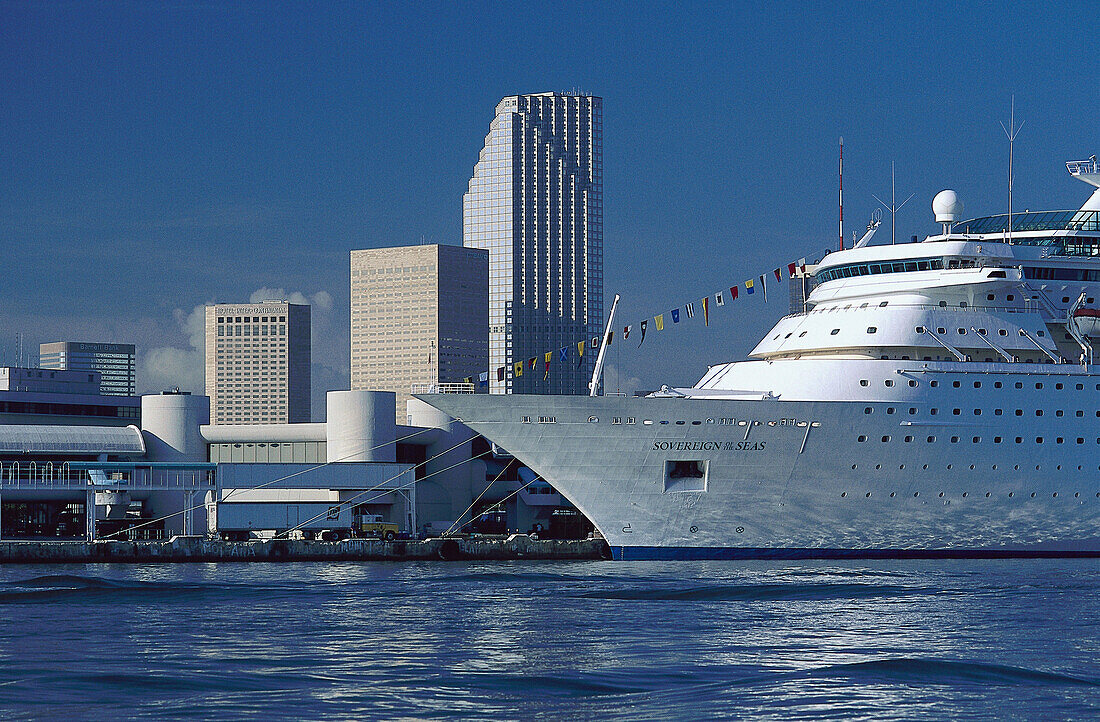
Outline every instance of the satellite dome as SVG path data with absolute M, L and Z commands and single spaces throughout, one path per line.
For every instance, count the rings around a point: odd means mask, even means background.
M 959 199 L 955 191 L 947 189 L 940 192 L 936 195 L 932 202 L 932 208 L 934 212 L 936 222 L 941 223 L 953 223 L 958 221 L 963 209 L 963 204 Z

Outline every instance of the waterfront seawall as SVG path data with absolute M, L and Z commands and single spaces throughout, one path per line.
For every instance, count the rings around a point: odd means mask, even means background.
M 294 540 L 262 540 L 231 542 L 195 537 L 178 537 L 164 541 L 8 541 L 0 542 L 0 563 L 80 563 L 99 562 L 122 563 L 242 561 L 272 562 L 287 561 L 321 561 L 506 560 L 529 559 L 577 560 L 610 559 L 610 550 L 603 539 L 569 540 L 535 540 L 525 535 L 514 535 L 507 538 L 436 538 L 419 541 L 386 541 L 370 539 L 357 539 L 334 542 Z

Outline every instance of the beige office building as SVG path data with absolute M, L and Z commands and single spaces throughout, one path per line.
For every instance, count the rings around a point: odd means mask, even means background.
M 414 385 L 461 383 L 471 377 L 475 390 L 485 390 L 488 370 L 488 254 L 485 250 L 446 245 L 421 245 L 351 251 L 351 344 L 350 361 L 351 389 L 396 392 L 396 416 L 398 423 L 406 423 L 406 404 Z
M 212 424 L 279 424 L 311 421 L 311 339 L 310 306 L 279 301 L 265 301 L 257 304 L 219 304 L 207 306 L 205 320 L 205 392 L 210 398 L 210 416 Z

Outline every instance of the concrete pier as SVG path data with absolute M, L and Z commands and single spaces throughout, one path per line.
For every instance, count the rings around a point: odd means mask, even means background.
M 466 537 L 435 538 L 421 541 L 392 541 L 357 539 L 334 542 L 294 540 L 261 540 L 242 542 L 229 542 L 198 537 L 175 537 L 171 540 L 134 542 L 126 541 L 0 541 L 0 563 L 80 563 L 99 562 L 122 563 L 239 561 L 283 561 L 456 560 L 579 559 L 610 559 L 610 550 L 603 539 L 571 540 L 534 540 L 526 535 L 517 534 L 506 538 Z

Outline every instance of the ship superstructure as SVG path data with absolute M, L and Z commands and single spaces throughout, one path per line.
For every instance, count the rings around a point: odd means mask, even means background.
M 835 252 L 805 271 L 808 310 L 781 318 L 744 361 L 714 365 L 693 388 L 664 388 L 648 397 L 432 396 L 426 399 L 512 453 L 552 484 L 596 524 L 618 558 L 760 556 L 1055 554 L 1100 554 L 1100 375 L 1093 363 L 1093 342 L 1100 334 L 1100 168 L 1095 158 L 1066 164 L 1072 175 L 1098 188 L 1078 210 L 961 218 L 961 205 L 952 191 L 941 192 L 932 205 L 943 231 L 920 242 L 872 246 L 868 235 L 852 249 Z

